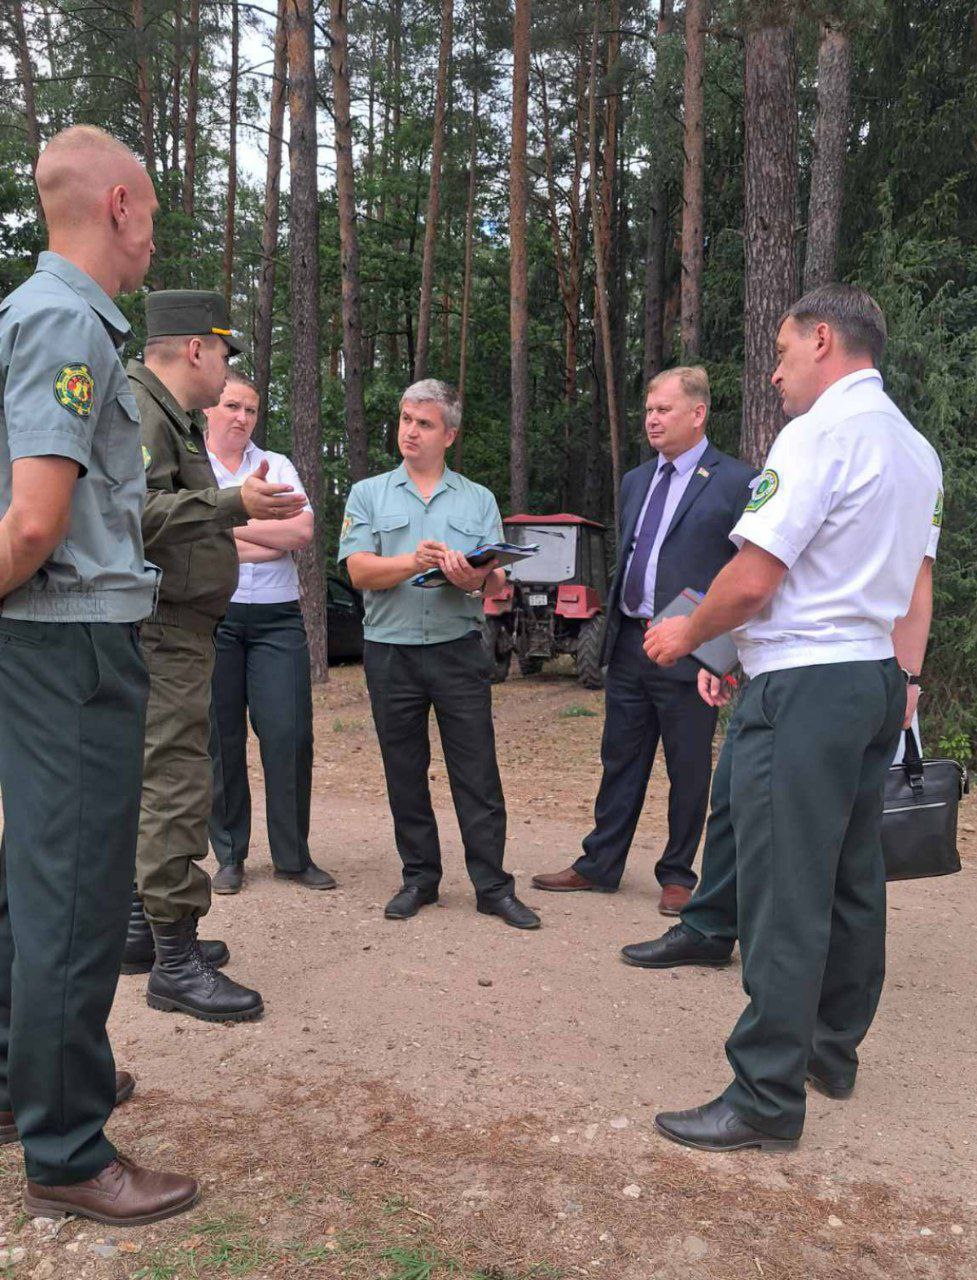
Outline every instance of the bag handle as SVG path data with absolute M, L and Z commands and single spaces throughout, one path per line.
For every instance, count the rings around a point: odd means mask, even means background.
M 919 747 L 913 729 L 910 727 L 905 730 L 905 745 L 903 762 L 908 782 L 915 792 L 923 789 L 924 782 L 924 771 Z

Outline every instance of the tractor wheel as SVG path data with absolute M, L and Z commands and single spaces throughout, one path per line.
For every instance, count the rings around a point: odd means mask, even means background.
M 525 677 L 537 675 L 542 671 L 544 659 L 537 656 L 527 656 L 518 658 L 518 663 L 521 674 Z
M 511 649 L 502 645 L 509 640 L 508 636 L 502 641 L 503 624 L 498 618 L 486 618 L 482 626 L 482 642 L 489 665 L 491 683 L 500 683 L 505 681 L 509 674 L 511 659 Z
M 604 684 L 603 671 L 600 664 L 603 630 L 603 617 L 599 615 L 581 624 L 579 631 L 575 654 L 578 680 L 584 687 L 592 689 L 602 688 Z

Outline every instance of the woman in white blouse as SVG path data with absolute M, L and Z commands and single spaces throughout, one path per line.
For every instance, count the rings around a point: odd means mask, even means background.
M 240 561 L 239 584 L 215 638 L 217 651 L 213 682 L 213 728 L 211 746 L 214 768 L 214 798 L 209 837 L 221 866 L 212 883 L 215 893 L 237 893 L 242 888 L 251 832 L 251 801 L 246 758 L 248 714 L 259 742 L 265 780 L 268 838 L 276 875 L 314 889 L 334 889 L 335 879 L 312 862 L 308 846 L 313 750 L 312 702 L 308 645 L 299 602 L 299 580 L 292 553 L 307 545 L 313 537 L 313 512 L 309 504 L 296 518 L 278 521 L 252 521 L 234 530 Z M 258 390 L 249 379 L 232 369 L 218 405 L 208 411 L 208 452 L 220 488 L 238 485 L 260 466 L 267 466 L 267 480 L 304 491 L 296 469 L 286 456 L 258 448 L 251 440 L 259 408 Z

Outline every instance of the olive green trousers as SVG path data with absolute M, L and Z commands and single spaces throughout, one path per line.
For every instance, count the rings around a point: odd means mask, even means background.
M 141 629 L 142 648 L 151 678 L 146 728 L 142 795 L 136 863 L 137 886 L 149 921 L 164 924 L 207 914 L 211 899 L 210 877 L 200 864 L 208 855 L 208 827 L 212 802 L 212 769 L 209 751 L 211 684 L 215 653 L 213 637 L 179 627 L 150 623 Z

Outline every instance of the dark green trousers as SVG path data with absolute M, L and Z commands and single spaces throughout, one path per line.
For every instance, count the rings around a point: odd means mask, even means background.
M 737 921 L 748 1004 L 726 1044 L 736 1078 L 724 1095 L 740 1116 L 770 1136 L 797 1137 L 804 1123 L 806 1070 L 813 1059 L 827 1075 L 854 1080 L 857 1050 L 875 1015 L 884 977 L 885 885 L 881 840 L 883 783 L 896 746 L 905 707 L 905 685 L 895 659 L 834 664 L 767 673 L 751 681 L 744 694 L 729 758 L 730 815 L 736 843 Z
M 732 715 L 714 772 L 699 883 L 690 901 L 681 913 L 682 923 L 707 936 L 735 942 L 737 937 L 736 874 L 736 842 L 732 821 L 730 787 L 734 746 L 739 729 L 742 701 Z
M 35 623 L 0 618 L 0 788 L 3 794 L 4 828 L 0 902 L 0 1110 L 12 1110 L 23 1144 L 27 1177 L 45 1185 L 68 1184 L 94 1177 L 116 1154 L 102 1130 L 115 1104 L 115 1068 L 106 1028 L 120 970 L 134 869 L 148 680 L 134 625 L 115 624 Z

